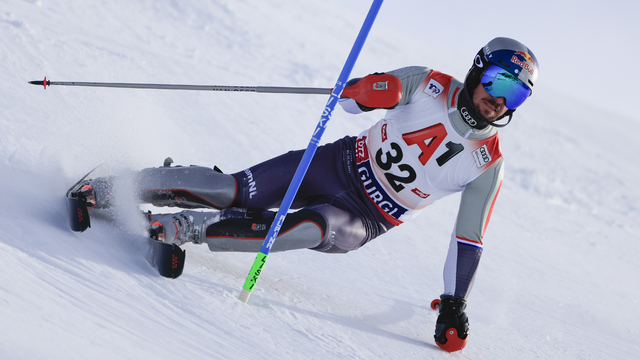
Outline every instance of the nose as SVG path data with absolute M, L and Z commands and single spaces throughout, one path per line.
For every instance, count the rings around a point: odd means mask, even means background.
M 497 107 L 506 106 L 506 99 L 503 97 L 492 97 L 494 102 L 496 106 Z

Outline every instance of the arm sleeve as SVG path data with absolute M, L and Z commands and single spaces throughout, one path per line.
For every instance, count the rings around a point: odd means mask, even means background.
M 431 69 L 419 66 L 410 66 L 386 72 L 397 77 L 401 80 L 403 94 L 401 99 L 397 105 L 405 105 L 409 103 L 413 97 L 414 94 L 424 80 L 430 73 Z
M 445 289 L 444 294 L 465 298 L 469 295 L 474 282 L 477 269 L 483 249 L 483 237 L 491 216 L 492 211 L 503 180 L 503 158 L 501 158 L 477 178 L 468 184 L 463 191 L 457 221 L 451 239 L 443 274 Z

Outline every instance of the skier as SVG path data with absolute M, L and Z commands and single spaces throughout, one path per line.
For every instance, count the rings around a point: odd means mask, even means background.
M 397 104 L 376 106 L 375 86 L 370 88 L 372 103 L 365 105 L 345 96 L 339 101 L 345 111 L 356 114 L 380 108 L 388 109 L 383 119 L 356 137 L 348 136 L 318 148 L 292 206 L 297 211 L 288 215 L 272 251 L 308 249 L 329 253 L 345 253 L 354 250 L 415 216 L 422 208 L 447 195 L 462 191 L 461 202 L 444 269 L 444 285 L 434 337 L 437 344 L 448 352 L 463 349 L 468 339 L 468 319 L 464 311 L 483 249 L 483 238 L 503 177 L 503 159 L 499 144 L 497 128 L 509 124 L 515 110 L 530 96 L 538 75 L 538 63 L 532 52 L 520 42 L 507 38 L 495 38 L 478 52 L 463 83 L 448 75 L 425 67 L 408 67 L 349 81 L 345 91 L 360 81 L 390 79 L 401 82 L 401 95 Z M 140 200 L 158 206 L 218 209 L 210 212 L 187 210 L 178 213 L 152 215 L 149 235 L 158 240 L 181 245 L 187 242 L 206 243 L 211 251 L 259 252 L 275 213 L 269 210 L 279 206 L 303 154 L 301 150 L 290 152 L 233 174 L 224 174 L 216 168 L 172 166 L 168 160 L 163 167 L 140 170 L 136 178 L 140 191 Z M 86 183 L 82 190 L 87 201 L 95 208 L 107 208 L 111 201 L 111 178 L 98 178 Z

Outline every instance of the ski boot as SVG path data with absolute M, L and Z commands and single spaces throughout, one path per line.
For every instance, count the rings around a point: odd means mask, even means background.
M 98 179 L 94 180 L 88 179 L 89 173 L 68 190 L 66 196 L 67 207 L 69 218 L 69 224 L 72 231 L 82 232 L 91 226 L 90 217 L 88 209 L 105 209 L 110 207 L 111 197 L 110 195 L 111 181 L 107 179 Z
M 69 192 L 68 197 L 78 198 L 86 204 L 88 210 L 94 209 L 108 209 L 111 205 L 111 195 L 112 181 L 107 178 L 98 178 L 94 179 L 86 179 L 77 184 Z
M 219 217 L 217 213 L 186 210 L 178 213 L 168 214 L 148 214 L 150 223 L 149 232 L 149 236 L 153 239 L 163 242 L 173 244 L 180 246 L 187 242 L 191 242 L 195 244 L 201 244 L 206 238 L 205 231 L 206 227 L 210 224 L 218 221 Z
M 150 225 L 148 230 L 150 238 L 163 242 L 173 244 L 180 246 L 188 242 L 199 244 L 206 242 L 207 228 L 211 225 L 225 220 L 236 219 L 250 219 L 255 218 L 262 219 L 263 212 L 272 215 L 269 219 L 263 220 L 269 223 L 257 224 L 253 224 L 253 231 L 261 230 L 265 231 L 264 237 L 269 225 L 273 218 L 273 214 L 262 209 L 254 208 L 247 209 L 229 208 L 218 211 L 201 211 L 185 210 L 179 213 L 165 214 L 155 214 L 147 213 Z M 233 228 L 238 231 L 242 230 Z

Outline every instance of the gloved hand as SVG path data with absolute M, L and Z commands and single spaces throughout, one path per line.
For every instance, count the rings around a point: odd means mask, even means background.
M 441 295 L 441 299 L 439 309 L 439 315 L 437 319 L 435 333 L 434 337 L 437 345 L 444 350 L 450 352 L 459 351 L 465 347 L 468 340 L 469 328 L 468 318 L 464 311 L 466 307 L 466 300 L 462 298 L 448 295 Z
M 361 78 L 352 79 L 347 82 L 343 91 L 341 97 L 355 100 L 359 108 L 363 111 L 370 111 L 376 109 L 391 109 L 395 107 L 402 98 L 402 84 L 399 78 L 391 74 L 379 73 L 374 73 Z

